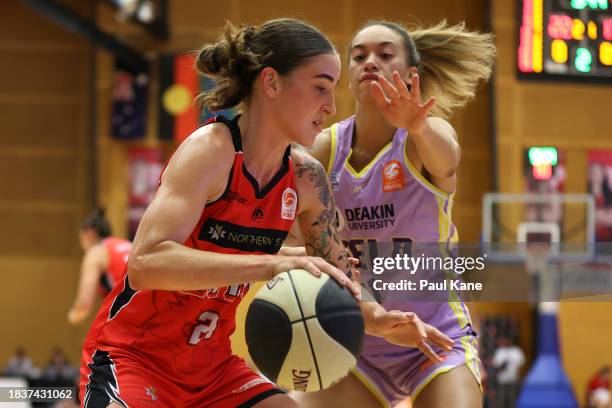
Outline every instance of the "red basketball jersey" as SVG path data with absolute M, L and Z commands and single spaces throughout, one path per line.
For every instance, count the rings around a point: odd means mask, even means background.
M 112 289 L 114 287 L 122 281 L 126 271 L 126 267 L 131 246 L 131 242 L 120 238 L 108 237 L 103 240 L 102 244 L 108 252 L 108 268 L 101 277 L 101 282 L 102 290 L 106 296 Z
M 106 299 L 85 341 L 85 351 L 96 349 L 112 349 L 115 355 L 126 355 L 141 362 L 148 368 L 168 377 L 171 372 L 174 380 L 186 386 L 201 387 L 205 375 L 214 378 L 214 371 L 227 363 L 232 353 L 229 338 L 235 328 L 235 315 L 237 306 L 250 287 L 248 282 L 221 288 L 189 291 L 132 290 L 127 276 L 123 283 L 116 286 Z M 283 159 L 283 166 L 267 186 L 261 190 L 244 165 L 239 129 L 236 122 L 219 117 L 215 120 L 230 126 L 236 152 L 227 187 L 219 199 L 206 205 L 198 223 L 184 245 L 196 249 L 231 254 L 275 254 L 280 249 L 296 217 L 297 199 L 293 166 L 288 148 Z

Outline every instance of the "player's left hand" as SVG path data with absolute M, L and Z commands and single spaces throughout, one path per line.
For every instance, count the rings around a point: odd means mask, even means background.
M 286 256 L 308 256 L 305 246 L 292 247 L 288 246 L 282 246 L 277 255 Z M 350 264 L 353 268 L 358 266 L 360 262 L 358 258 L 348 257 Z
M 371 90 L 381 112 L 387 121 L 396 128 L 403 128 L 412 134 L 420 134 L 426 129 L 428 114 L 435 104 L 435 97 L 430 98 L 427 102 L 421 104 L 420 83 L 418 73 L 411 77 L 411 91 L 401 78 L 397 70 L 393 74 L 393 84 L 380 75 L 379 81 L 372 81 L 371 86 Z

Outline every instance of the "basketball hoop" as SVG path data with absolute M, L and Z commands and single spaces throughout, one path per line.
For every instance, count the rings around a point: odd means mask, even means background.
M 557 256 L 559 251 L 560 229 L 558 223 L 546 222 L 526 222 L 519 224 L 517 231 L 517 242 L 522 246 L 521 250 L 525 256 L 525 260 L 526 270 L 532 274 L 545 271 L 550 258 Z
M 551 257 L 551 243 L 538 242 L 534 243 L 526 243 L 525 253 L 526 251 L 525 264 L 526 270 L 531 274 L 545 271 Z
M 530 193 L 522 194 L 500 193 L 486 193 L 483 199 L 482 238 L 483 245 L 490 260 L 502 262 L 526 262 L 530 265 L 545 255 L 538 255 L 545 249 L 535 243 L 547 243 L 548 257 L 560 261 L 572 261 L 590 259 L 594 256 L 595 228 L 595 203 L 593 197 L 588 194 L 542 194 Z

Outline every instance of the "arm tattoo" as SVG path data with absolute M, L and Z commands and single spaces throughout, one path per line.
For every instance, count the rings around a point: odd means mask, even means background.
M 328 186 L 325 172 L 321 164 L 312 160 L 306 160 L 303 164 L 297 165 L 296 175 L 300 178 L 304 177 L 308 177 L 310 182 L 314 183 L 319 195 L 319 199 L 327 209 L 330 203 L 330 201 L 334 201 Z
M 321 257 L 330 263 L 348 272 L 349 268 L 348 251 L 344 249 L 338 236 L 337 229 L 338 224 L 337 219 L 335 202 L 324 170 L 321 164 L 312 160 L 307 160 L 303 164 L 296 165 L 296 176 L 300 178 L 307 177 L 310 182 L 314 185 L 317 191 L 319 200 L 322 205 L 323 209 L 307 231 L 304 232 L 305 245 L 308 253 L 312 255 Z M 332 253 L 331 239 L 335 244 L 341 248 L 338 255 L 334 257 Z

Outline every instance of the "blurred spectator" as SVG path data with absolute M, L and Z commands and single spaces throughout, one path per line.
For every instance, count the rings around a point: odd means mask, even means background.
M 32 360 L 27 356 L 24 347 L 18 347 L 15 352 L 15 353 L 9 360 L 5 368 L 4 373 L 5 376 L 16 377 L 22 377 L 28 379 L 35 378 L 39 376 L 40 370 L 34 366 Z
M 586 396 L 587 406 L 591 408 L 606 408 L 611 407 L 610 402 L 611 398 L 610 391 L 610 378 L 611 370 L 609 366 L 604 366 L 591 378 L 587 386 Z
M 122 282 L 125 276 L 127 260 L 131 245 L 129 241 L 111 236 L 111 226 L 103 208 L 96 208 L 84 221 L 79 232 L 79 242 L 84 253 L 81 265 L 80 278 L 77 293 L 73 304 L 68 314 L 68 321 L 72 324 L 79 324 L 87 318 L 95 302 L 97 289 L 103 297 L 107 295 L 117 283 Z
M 493 316 L 487 316 L 482 319 L 480 323 L 480 348 L 479 353 L 484 369 L 482 373 L 483 395 L 484 408 L 501 408 L 497 402 L 500 390 L 497 378 L 497 370 L 493 363 L 493 357 L 499 345 L 499 338 L 509 338 L 514 339 L 518 344 L 519 332 L 519 323 L 516 316 L 504 315 L 497 315 Z
M 497 378 L 498 388 L 496 398 L 497 402 L 496 407 L 503 408 L 513 408 L 520 388 L 520 369 L 525 363 L 525 357 L 523 351 L 507 337 L 501 337 L 498 341 L 498 347 L 493 356 L 492 363 L 497 370 Z
M 59 347 L 52 350 L 52 356 L 48 364 L 43 371 L 41 378 L 46 381 L 57 384 L 57 386 L 75 385 L 78 375 L 78 370 L 68 362 L 63 352 Z

